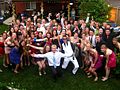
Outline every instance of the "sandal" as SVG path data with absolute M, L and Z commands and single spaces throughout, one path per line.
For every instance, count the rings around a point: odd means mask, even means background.
M 88 78 L 91 78 L 92 76 L 93 75 L 89 75 Z
M 95 77 L 94 81 L 96 81 L 94 82 L 98 81 L 98 77 Z
M 108 80 L 109 79 L 105 77 L 101 80 L 104 81 Z
M 14 71 L 15 75 L 16 74 L 20 73 L 18 71 Z

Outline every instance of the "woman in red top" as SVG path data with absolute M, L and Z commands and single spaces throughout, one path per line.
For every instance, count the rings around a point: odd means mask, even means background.
M 107 47 L 104 43 L 101 47 L 101 51 L 104 52 L 106 59 L 106 63 L 105 67 L 106 73 L 105 77 L 103 77 L 102 81 L 106 81 L 108 79 L 110 72 L 110 70 L 115 68 L 116 66 L 116 55 L 115 54 L 111 49 L 107 48 Z

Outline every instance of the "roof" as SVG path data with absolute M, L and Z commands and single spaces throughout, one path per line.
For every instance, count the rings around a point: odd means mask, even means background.
M 120 9 L 120 0 L 106 0 L 110 5 L 110 6 L 118 8 L 119 7 Z

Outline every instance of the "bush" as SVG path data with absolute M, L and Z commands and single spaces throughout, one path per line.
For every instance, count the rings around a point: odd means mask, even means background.
M 78 4 L 79 3 L 78 9 L 79 7 L 79 11 L 80 19 L 86 19 L 87 15 L 87 13 L 90 13 L 90 17 L 94 19 L 95 21 L 102 22 L 106 21 L 110 16 L 109 13 L 111 8 L 109 7 L 108 6 L 107 2 L 104 0 L 79 0 Z
M 119 75 L 120 78 L 120 52 L 117 57 L 117 65 L 115 70 L 115 74 L 118 78 Z

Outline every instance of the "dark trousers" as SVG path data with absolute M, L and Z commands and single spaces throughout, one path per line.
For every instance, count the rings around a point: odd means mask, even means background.
M 52 76 L 54 80 L 57 80 L 57 78 L 62 76 L 62 73 L 61 68 L 62 67 L 58 66 L 55 68 L 52 66 L 50 66 L 52 72 Z

